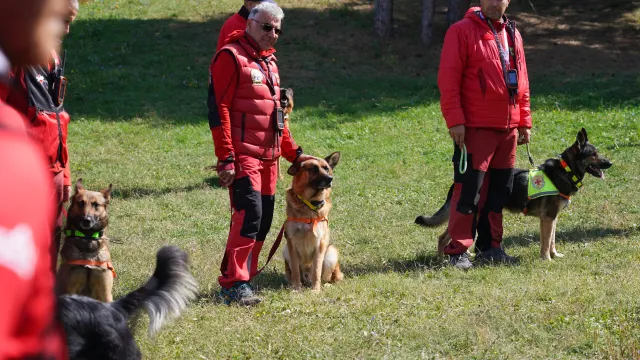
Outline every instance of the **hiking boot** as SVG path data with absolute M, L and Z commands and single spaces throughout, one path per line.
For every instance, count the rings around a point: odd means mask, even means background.
M 247 282 L 237 282 L 230 289 L 221 288 L 220 295 L 226 305 L 231 305 L 232 302 L 236 302 L 240 305 L 246 306 L 250 306 L 255 305 L 261 302 L 262 300 L 254 294 L 251 285 Z
M 460 254 L 450 255 L 449 259 L 449 263 L 453 266 L 458 269 L 465 270 L 467 270 L 473 267 L 473 265 L 469 259 L 469 254 L 466 252 Z
M 520 262 L 518 258 L 507 255 L 505 251 L 501 248 L 491 248 L 489 249 L 478 253 L 475 258 L 475 261 L 481 263 L 493 263 L 512 264 L 516 264 Z

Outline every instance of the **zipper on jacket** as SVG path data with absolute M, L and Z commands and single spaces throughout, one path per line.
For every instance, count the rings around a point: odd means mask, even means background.
M 242 113 L 241 126 L 241 142 L 244 142 L 245 138 L 245 127 L 246 117 L 246 113 Z

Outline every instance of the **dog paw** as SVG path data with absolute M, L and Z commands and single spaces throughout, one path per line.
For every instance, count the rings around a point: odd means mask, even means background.
M 292 284 L 291 287 L 292 290 L 297 292 L 301 290 L 302 288 L 302 284 L 300 283 L 296 284 Z
M 550 255 L 548 254 L 543 254 L 545 255 L 541 255 L 541 257 L 540 257 L 542 261 L 550 261 L 552 260 Z
M 312 292 L 316 293 L 320 293 L 322 288 L 320 284 L 314 284 L 312 287 Z
M 551 255 L 552 258 L 563 258 L 565 255 L 561 253 L 557 252 L 553 253 Z

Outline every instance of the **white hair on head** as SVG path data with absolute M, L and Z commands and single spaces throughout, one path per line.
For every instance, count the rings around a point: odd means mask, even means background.
M 248 19 L 255 19 L 259 13 L 265 13 L 276 20 L 281 21 L 284 17 L 284 12 L 280 7 L 275 4 L 266 2 L 262 2 L 252 9 L 249 15 Z
M 79 1 L 77 0 L 69 0 L 69 7 L 75 9 L 77 13 L 78 10 L 79 12 Z

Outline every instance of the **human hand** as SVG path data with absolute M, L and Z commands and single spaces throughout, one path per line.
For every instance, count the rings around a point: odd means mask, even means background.
M 219 181 L 221 186 L 224 187 L 229 187 L 233 182 L 235 178 L 235 170 L 224 170 L 218 172 Z
M 518 128 L 518 139 L 517 143 L 518 145 L 527 144 L 530 142 L 531 130 L 532 129 L 526 128 Z
M 450 137 L 451 137 L 459 148 L 462 149 L 464 145 L 465 131 L 465 126 L 462 124 L 451 127 L 449 130 Z
M 295 163 L 301 163 L 308 160 L 316 159 L 316 157 L 309 155 L 306 154 L 302 154 L 296 159 Z

